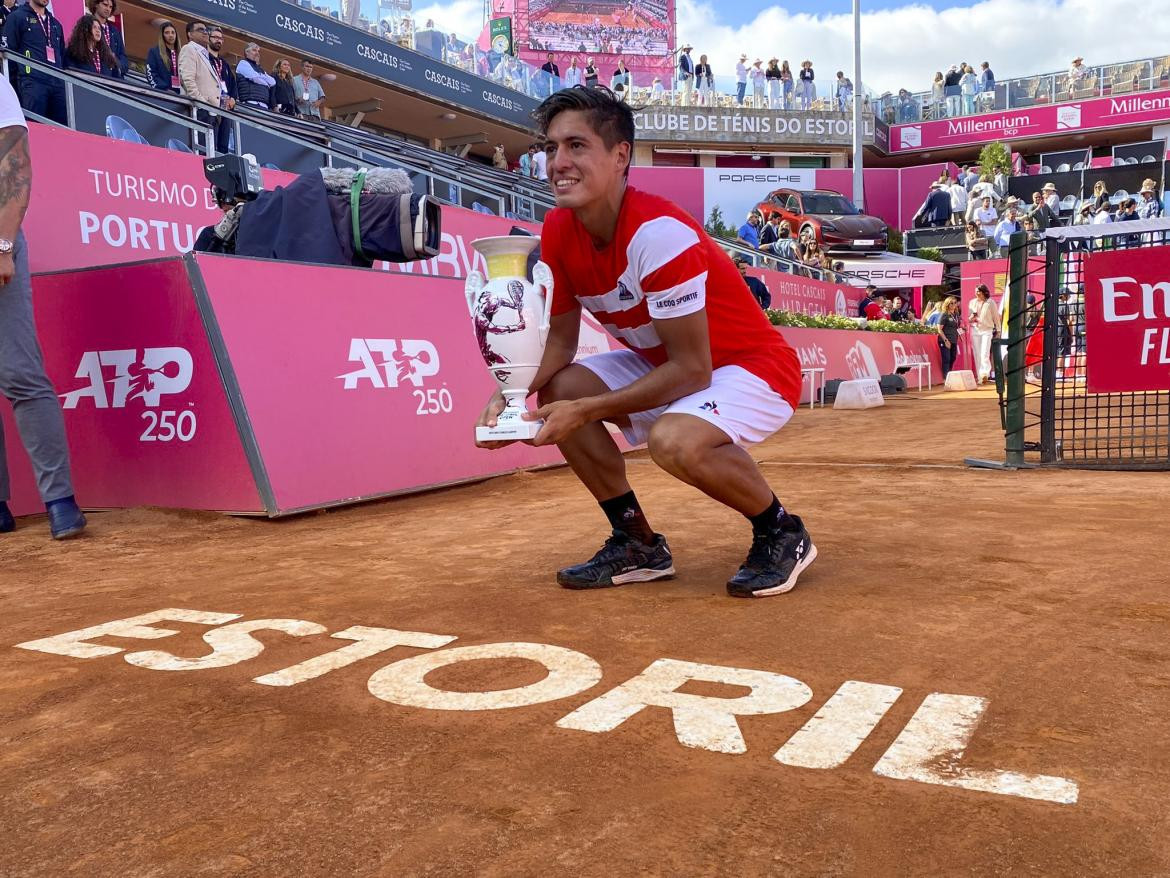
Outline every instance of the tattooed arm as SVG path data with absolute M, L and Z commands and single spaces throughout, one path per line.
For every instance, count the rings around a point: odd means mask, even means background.
M 19 126 L 0 128 L 0 238 L 15 240 L 27 208 L 31 189 L 31 163 L 28 149 L 27 130 Z M 7 285 L 14 273 L 14 253 L 0 254 L 0 286 Z

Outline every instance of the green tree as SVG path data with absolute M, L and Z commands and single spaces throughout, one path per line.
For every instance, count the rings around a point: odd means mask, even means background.
M 986 145 L 981 149 L 978 162 L 981 174 L 995 175 L 1000 173 L 1010 177 L 1012 173 L 1011 153 L 1003 143 L 996 141 Z
M 725 224 L 721 210 L 719 206 L 715 205 L 712 209 L 704 226 L 707 233 L 713 237 L 734 241 L 736 237 L 737 233 L 736 229 Z

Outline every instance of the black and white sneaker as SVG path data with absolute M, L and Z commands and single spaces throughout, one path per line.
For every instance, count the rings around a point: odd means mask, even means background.
M 762 597 L 786 593 L 794 588 L 800 574 L 817 558 L 817 550 L 799 516 L 790 516 L 795 525 L 785 529 L 774 530 L 767 534 L 756 534 L 745 562 L 727 584 L 728 594 L 737 597 Z
M 563 587 L 570 589 L 587 589 L 611 587 L 633 582 L 641 582 L 672 578 L 675 573 L 671 554 L 664 536 L 656 533 L 653 544 L 645 545 L 621 531 L 615 530 L 596 554 L 587 562 L 562 569 L 557 573 L 557 581 Z

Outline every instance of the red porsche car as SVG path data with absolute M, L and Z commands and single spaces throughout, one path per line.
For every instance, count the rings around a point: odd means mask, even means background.
M 810 190 L 776 189 L 756 206 L 765 219 L 773 213 L 779 213 L 791 226 L 794 238 L 804 229 L 810 229 L 823 250 L 832 253 L 886 251 L 888 242 L 888 226 L 878 218 L 861 213 L 850 200 L 840 193 L 830 190 Z

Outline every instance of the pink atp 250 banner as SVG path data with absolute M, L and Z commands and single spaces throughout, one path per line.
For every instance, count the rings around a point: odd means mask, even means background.
M 1090 253 L 1084 257 L 1084 306 L 1087 355 L 1086 370 L 1086 388 L 1091 393 L 1170 390 L 1170 246 Z
M 1170 91 L 1151 92 L 1089 99 L 1068 103 L 1046 104 L 992 113 L 893 126 L 890 130 L 889 150 L 893 153 L 932 149 L 982 143 L 1003 139 L 1028 138 L 1104 128 L 1156 123 L 1170 120 Z

